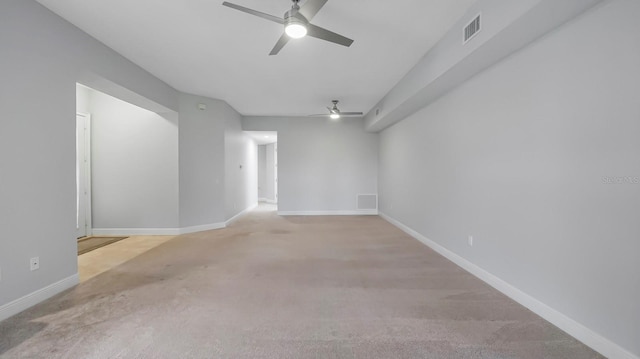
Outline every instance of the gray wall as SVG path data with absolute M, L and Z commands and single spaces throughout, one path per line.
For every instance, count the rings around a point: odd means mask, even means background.
M 97 91 L 90 90 L 88 106 L 82 106 L 91 114 L 92 136 L 91 146 L 92 172 L 92 223 L 94 229 L 130 228 L 134 229 L 155 228 L 179 228 L 178 197 L 178 113 L 157 114 Z M 88 91 L 80 90 L 81 95 Z
M 374 107 L 365 117 L 367 130 L 379 131 L 418 111 L 425 104 L 433 101 L 495 63 L 527 45 L 587 10 L 603 0 L 521 0 L 517 1 L 505 0 L 477 0 L 448 32 Z M 462 44 L 462 29 L 481 13 L 481 31 L 468 43 Z
M 640 1 L 620 0 L 607 2 L 484 72 L 415 114 L 382 132 L 380 147 L 380 204 L 384 213 L 632 352 L 640 356 L 640 261 L 638 257 L 640 250 L 640 179 L 640 99 L 640 34 L 635 24 L 640 14 Z M 475 237 L 474 247 L 466 245 L 469 234 Z
M 87 114 L 92 110 L 90 109 L 91 103 L 91 95 L 95 90 L 82 85 L 76 85 L 76 112 L 81 113 Z
M 281 118 L 271 117 L 244 117 L 243 122 L 243 129 L 255 131 L 278 131 L 278 209 L 282 212 L 356 212 L 356 195 L 364 193 L 377 193 L 377 166 L 378 134 L 364 132 L 364 120 L 357 118 L 344 118 L 335 122 L 328 119 L 300 117 Z
M 258 145 L 258 175 L 259 189 L 258 198 L 270 202 L 276 202 L 276 184 L 275 179 L 277 174 L 275 164 L 276 155 L 275 150 L 276 145 L 274 144 Z
M 0 265 L 2 276 L 0 283 L 0 316 L 13 311 L 6 304 L 21 298 L 19 306 L 32 303 L 73 284 L 77 274 L 75 226 L 75 111 L 92 112 L 90 100 L 84 91 L 80 92 L 76 109 L 76 83 L 80 83 L 161 115 L 151 114 L 143 120 L 154 127 L 154 133 L 140 133 L 133 137 L 114 136 L 94 141 L 100 146 L 115 142 L 133 147 L 145 144 L 132 151 L 144 155 L 143 168 L 131 181 L 139 184 L 154 178 L 151 194 L 130 183 L 120 183 L 120 188 L 135 196 L 145 208 L 136 207 L 137 218 L 120 216 L 109 208 L 107 212 L 97 208 L 97 226 L 141 226 L 159 228 L 205 226 L 224 223 L 227 218 L 225 190 L 236 191 L 237 185 L 249 186 L 251 175 L 237 177 L 238 183 L 230 181 L 225 189 L 225 156 L 235 163 L 235 155 L 248 162 L 251 157 L 251 148 L 230 145 L 225 154 L 225 126 L 233 125 L 232 134 L 238 131 L 241 117 L 226 102 L 180 93 L 35 2 L 31 0 L 5 0 L 0 3 L 0 107 L 3 111 L 0 123 Z M 115 131 L 124 129 L 109 121 L 119 118 L 110 112 L 108 122 L 98 118 L 97 131 L 104 125 Z M 39 255 L 41 270 L 29 272 L 29 258 Z M 242 193 L 232 199 L 239 206 L 247 204 L 242 198 L 255 196 L 255 179 L 252 194 Z M 126 151 L 113 143 L 113 152 L 101 154 L 110 159 Z M 42 289 L 47 290 L 25 301 L 26 296 Z M 111 166 L 104 171 L 122 171 L 122 166 Z M 198 103 L 207 103 L 207 111 L 197 110 Z M 120 160 L 141 160 L 141 156 L 127 159 L 121 155 Z M 152 202 L 157 207 L 150 211 L 148 207 Z M 175 111 L 179 113 L 179 123 L 176 123 Z M 112 111 L 105 104 L 103 112 Z M 129 166 L 127 172 L 137 171 Z
M 257 192 L 258 180 L 257 168 L 258 164 L 257 160 L 257 145 L 251 137 L 243 132 L 241 123 L 242 117 L 234 110 L 229 106 L 229 110 L 225 118 L 226 123 L 224 135 L 225 147 L 225 202 L 226 220 L 230 219 L 249 208 L 257 205 L 258 196 Z
M 265 195 L 266 167 L 266 145 L 257 145 L 258 167 L 258 200 L 262 200 L 266 199 Z
M 225 118 L 235 112 L 227 104 L 222 101 L 186 94 L 181 94 L 180 99 L 179 160 L 180 182 L 180 223 L 181 227 L 197 226 L 222 223 L 226 220 L 225 207 L 225 173 Z M 208 107 L 204 111 L 198 108 L 198 104 L 204 104 Z
M 0 5 L 0 106 L 2 113 L 0 123 L 0 250 L 2 277 L 0 284 L 0 306 L 64 279 L 74 276 L 77 272 L 75 229 L 75 141 L 76 83 L 97 74 L 110 79 L 170 109 L 177 110 L 177 92 L 156 78 L 71 25 L 32 0 L 2 0 Z M 31 256 L 40 256 L 40 271 L 30 272 L 28 263 Z
M 265 180 L 265 197 L 268 201 L 273 202 L 277 201 L 276 195 L 277 191 L 276 184 L 277 171 L 276 164 L 276 144 L 269 144 L 265 146 L 266 151 Z

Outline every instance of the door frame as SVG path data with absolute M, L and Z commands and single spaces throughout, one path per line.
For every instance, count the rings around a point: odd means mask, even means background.
M 85 195 L 82 197 L 78 196 L 78 191 L 76 191 L 76 204 L 79 205 L 81 200 L 85 207 L 79 206 L 84 209 L 84 225 L 85 227 L 84 236 L 92 236 L 92 205 L 91 200 L 92 196 L 91 187 L 91 117 L 90 113 L 84 113 L 76 112 L 76 137 L 77 144 L 82 143 L 83 156 L 85 165 L 78 168 L 78 154 L 79 147 L 76 148 L 76 170 L 78 176 L 76 180 L 80 180 L 84 189 Z M 81 134 L 79 130 L 80 118 L 84 119 L 82 122 L 83 126 L 82 131 L 82 138 L 78 138 Z M 76 236 L 81 232 L 79 227 L 78 218 L 76 220 Z M 79 210 L 77 207 L 77 217 L 79 214 Z M 81 184 L 77 182 L 77 187 Z
M 275 142 L 274 145 L 274 170 L 273 168 L 274 174 L 274 197 L 275 203 L 277 206 L 278 202 L 278 190 L 279 186 L 278 181 L 279 177 L 278 173 L 279 169 L 278 162 L 278 142 Z

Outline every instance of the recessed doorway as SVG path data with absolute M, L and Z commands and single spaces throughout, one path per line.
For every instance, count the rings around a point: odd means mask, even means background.
M 258 157 L 257 166 L 258 164 L 258 201 L 264 203 L 277 204 L 278 200 L 278 158 L 277 147 L 278 135 L 276 131 L 244 131 L 253 138 L 257 145 Z

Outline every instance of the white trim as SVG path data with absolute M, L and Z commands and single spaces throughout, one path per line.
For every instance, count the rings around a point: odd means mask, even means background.
M 379 213 L 381 217 L 453 262 L 475 276 L 556 326 L 606 357 L 610 359 L 640 359 L 640 358 L 562 313 L 554 309 L 496 276 L 424 236 L 402 223 L 383 213 Z
M 378 210 L 357 210 L 355 211 L 277 211 L 278 215 L 283 216 L 346 216 L 369 215 L 378 215 Z
M 180 229 L 180 234 L 186 234 L 204 231 L 220 229 L 225 228 L 225 224 L 226 223 L 223 222 L 219 223 L 214 223 L 203 225 L 192 226 L 188 227 L 184 227 Z
M 80 116 L 87 120 L 83 122 L 84 128 L 83 135 L 84 139 L 83 144 L 84 150 L 83 155 L 85 156 L 84 160 L 85 164 L 83 167 L 84 173 L 82 177 L 84 180 L 84 189 L 86 193 L 83 197 L 84 203 L 85 229 L 83 233 L 77 233 L 77 235 L 82 234 L 85 236 L 92 236 L 92 183 L 91 174 L 92 176 L 91 163 L 92 156 L 91 147 L 91 123 L 92 118 L 90 113 L 76 112 L 76 137 L 77 135 L 77 117 Z
M 0 307 L 0 321 L 4 320 L 25 310 L 68 289 L 73 287 L 79 283 L 79 276 L 77 273 L 73 275 L 22 297 L 6 304 Z
M 120 236 L 127 235 L 125 236 L 140 235 L 178 235 L 181 233 L 181 229 L 177 228 L 93 228 L 92 232 L 94 236 Z
M 272 199 L 264 198 L 259 198 L 258 201 L 260 203 L 277 204 L 277 201 Z
M 100 236 L 120 236 L 125 235 L 129 236 L 138 235 L 177 235 L 186 234 L 210 230 L 220 229 L 224 228 L 237 219 L 257 207 L 257 203 L 240 212 L 227 221 L 219 223 L 214 223 L 178 228 L 93 228 L 93 235 Z
M 256 203 L 252 205 L 243 210 L 232 217 L 225 222 L 225 226 L 229 226 L 230 224 L 238 219 L 250 211 L 256 208 L 259 205 Z

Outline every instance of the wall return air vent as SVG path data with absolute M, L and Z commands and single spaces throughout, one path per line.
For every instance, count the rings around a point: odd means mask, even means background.
M 464 27 L 463 32 L 463 44 L 465 44 L 471 40 L 473 38 L 480 32 L 481 28 L 481 14 L 478 14 L 475 18 Z
M 358 194 L 357 197 L 357 209 L 360 210 L 377 210 L 377 204 L 378 206 L 377 199 L 377 194 Z

